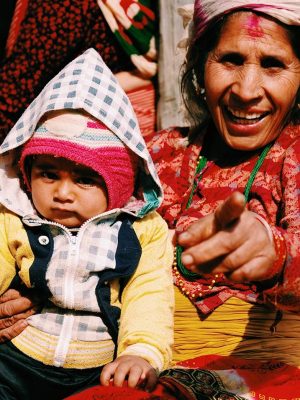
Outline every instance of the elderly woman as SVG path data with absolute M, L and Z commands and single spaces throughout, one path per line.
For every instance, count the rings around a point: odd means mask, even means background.
M 300 378 L 291 366 L 300 367 L 300 281 L 299 268 L 300 254 L 299 177 L 300 131 L 299 125 L 300 105 L 300 3 L 288 1 L 259 1 L 252 5 L 247 1 L 195 1 L 193 36 L 189 44 L 183 81 L 186 103 L 196 122 L 201 118 L 202 124 L 189 132 L 186 138 L 181 130 L 172 129 L 155 136 L 149 144 L 165 191 L 165 201 L 160 213 L 178 233 L 177 261 L 173 268 L 176 290 L 175 337 L 174 360 L 187 367 L 203 369 L 198 375 L 177 369 L 165 372 L 167 379 L 187 385 L 196 398 L 222 398 L 222 393 L 256 399 L 267 398 L 294 398 L 300 396 Z M 211 370 L 223 370 L 212 375 Z
M 176 258 L 173 268 L 176 296 L 174 366 L 161 374 L 156 392 L 158 398 L 191 399 L 290 399 L 300 397 L 300 385 L 300 274 L 299 270 L 300 252 L 300 177 L 299 173 L 300 143 L 299 113 L 300 95 L 300 5 L 298 1 L 263 0 L 254 2 L 235 0 L 230 1 L 196 0 L 182 86 L 186 104 L 195 122 L 190 130 L 172 128 L 150 137 L 148 143 L 165 191 L 165 199 L 160 211 L 174 233 Z M 99 387 L 78 395 L 73 399 L 87 399 L 95 394 L 101 395 L 103 388 Z M 145 393 L 141 393 L 132 398 L 147 398 Z

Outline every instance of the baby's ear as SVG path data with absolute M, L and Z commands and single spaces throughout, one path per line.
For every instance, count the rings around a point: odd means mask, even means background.
M 23 170 L 18 161 L 18 174 L 20 182 L 20 186 L 22 190 L 23 190 L 28 194 L 32 193 L 31 192 L 30 181 L 31 183 L 31 173 L 34 157 L 35 156 L 27 156 L 24 161 L 23 168 Z

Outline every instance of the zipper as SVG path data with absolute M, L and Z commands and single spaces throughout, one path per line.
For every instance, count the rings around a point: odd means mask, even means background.
M 115 213 L 115 218 L 123 211 L 115 209 L 112 213 L 111 211 L 93 217 L 84 222 L 78 230 L 76 235 L 72 235 L 71 230 L 59 223 L 51 221 L 34 218 L 23 219 L 24 223 L 30 226 L 47 225 L 59 228 L 67 238 L 69 243 L 69 256 L 67 261 L 66 270 L 63 283 L 62 282 L 63 287 L 64 299 L 63 297 L 64 304 L 67 304 L 69 309 L 74 309 L 75 301 L 75 283 L 76 273 L 78 266 L 80 254 L 79 247 L 83 234 L 89 223 L 97 219 L 102 220 L 109 218 Z M 69 315 L 64 315 L 63 321 L 55 350 L 53 361 L 54 366 L 59 367 L 63 366 L 67 357 L 70 343 L 72 339 L 73 326 L 75 320 L 73 315 L 67 314 Z

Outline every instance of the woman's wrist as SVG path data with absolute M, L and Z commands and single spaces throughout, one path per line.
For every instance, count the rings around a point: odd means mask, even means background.
M 257 213 L 253 213 L 255 217 L 264 227 L 265 228 L 268 235 L 269 239 L 271 243 L 274 243 L 274 235 L 270 225 L 268 223 L 265 219 L 258 214 Z
M 284 237 L 280 230 L 276 227 L 269 224 L 264 218 L 257 214 L 255 214 L 255 218 L 260 221 L 265 228 L 271 243 L 274 245 L 275 252 L 276 258 L 271 269 L 269 270 L 268 275 L 266 279 L 269 279 L 274 277 L 282 272 L 285 263 L 286 257 L 286 245 Z
M 287 253 L 286 243 L 284 237 L 282 233 L 277 227 L 273 226 L 271 228 L 273 235 L 273 241 L 275 249 L 276 257 L 271 270 L 270 271 L 270 276 L 273 277 L 273 276 L 281 274 L 283 270 L 285 264 Z

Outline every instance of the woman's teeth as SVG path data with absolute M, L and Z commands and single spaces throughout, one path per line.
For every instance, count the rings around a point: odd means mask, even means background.
M 250 124 L 256 122 L 257 122 L 263 118 L 266 114 L 267 113 L 251 113 L 238 110 L 234 110 L 229 108 L 227 108 L 227 110 L 231 119 L 235 120 L 237 122 L 246 124 Z

